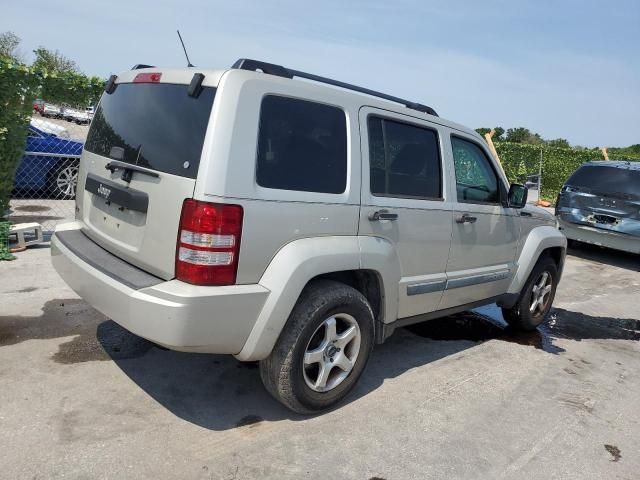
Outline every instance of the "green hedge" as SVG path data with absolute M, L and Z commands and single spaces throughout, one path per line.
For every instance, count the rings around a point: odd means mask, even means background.
M 524 182 L 527 175 L 538 174 L 542 160 L 541 198 L 554 202 L 560 189 L 569 176 L 584 162 L 595 160 L 603 160 L 603 155 L 599 150 L 571 149 L 517 143 L 501 142 L 496 142 L 495 146 L 506 174 L 511 182 Z M 614 155 L 610 155 L 610 160 L 640 160 L 640 155 L 636 158 L 632 155 L 624 155 L 624 159 Z
M 8 210 L 15 172 L 24 150 L 30 117 L 31 117 L 33 100 L 38 97 L 43 98 L 48 102 L 79 106 L 94 104 L 98 101 L 104 86 L 104 80 L 97 77 L 89 77 L 76 73 L 52 74 L 17 63 L 5 57 L 0 57 L 0 220 L 5 216 Z

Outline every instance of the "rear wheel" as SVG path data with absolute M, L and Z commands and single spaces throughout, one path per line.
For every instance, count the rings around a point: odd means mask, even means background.
M 310 413 L 328 408 L 336 404 L 353 388 L 365 367 L 373 345 L 374 335 L 373 313 L 365 297 L 355 289 L 339 282 L 321 280 L 310 284 L 305 288 L 292 312 L 282 333 L 269 357 L 260 362 L 261 377 L 266 388 L 276 399 L 292 410 L 299 413 Z
M 70 160 L 64 162 L 54 170 L 49 180 L 49 191 L 53 199 L 74 199 L 76 194 L 76 186 L 78 177 L 79 163 L 77 160 Z
M 546 320 L 554 299 L 558 281 L 558 272 L 556 263 L 551 257 L 544 255 L 538 261 L 527 281 L 515 306 L 511 308 L 502 308 L 503 317 L 510 326 L 523 330 L 534 330 Z

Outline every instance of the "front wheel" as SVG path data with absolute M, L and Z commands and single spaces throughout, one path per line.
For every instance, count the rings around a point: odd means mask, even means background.
M 260 362 L 260 374 L 266 388 L 276 399 L 295 412 L 307 414 L 326 409 L 336 404 L 353 388 L 365 367 L 374 342 L 374 320 L 372 311 L 365 297 L 353 288 L 335 281 L 322 280 L 313 282 L 304 289 L 287 322 L 272 352 L 268 358 Z
M 538 261 L 528 279 L 515 306 L 511 308 L 502 308 L 503 317 L 510 326 L 522 330 L 534 330 L 546 320 L 554 299 L 559 277 L 556 263 L 550 256 L 544 255 Z

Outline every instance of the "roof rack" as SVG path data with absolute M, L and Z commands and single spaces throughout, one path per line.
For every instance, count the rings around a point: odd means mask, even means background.
M 386 94 L 362 87 L 320 76 L 304 72 L 286 68 L 282 66 L 261 61 L 243 58 L 236 61 L 231 68 L 244 70 L 257 71 L 286 78 L 290 78 L 298 77 L 354 91 L 402 104 L 408 108 L 435 116 L 438 116 L 435 110 L 428 106 Z
M 156 67 L 152 65 L 142 64 L 136 64 L 130 69 L 133 70 L 148 68 L 154 68 Z

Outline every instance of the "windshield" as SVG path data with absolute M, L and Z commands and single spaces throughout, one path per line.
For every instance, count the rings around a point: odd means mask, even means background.
M 103 94 L 100 104 L 95 113 L 85 145 L 85 149 L 92 153 L 167 173 L 192 178 L 196 178 L 205 135 L 215 94 L 215 88 L 205 87 L 197 98 L 192 97 L 187 94 L 188 85 L 166 84 L 119 84 L 112 94 Z
M 595 192 L 606 194 L 620 194 L 625 195 L 640 196 L 640 170 L 610 166 L 582 166 L 572 175 L 566 183 L 571 186 L 585 188 Z

